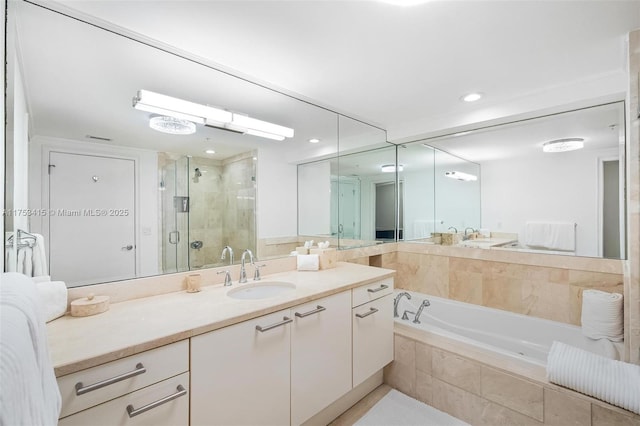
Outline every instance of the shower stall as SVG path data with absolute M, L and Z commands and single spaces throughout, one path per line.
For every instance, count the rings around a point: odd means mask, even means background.
M 252 151 L 223 161 L 206 158 L 176 155 L 165 153 L 159 155 L 160 236 L 160 270 L 164 273 L 180 272 L 208 267 L 222 266 L 220 255 L 223 247 L 228 245 L 239 251 L 249 249 L 256 253 L 255 194 L 256 190 L 255 173 L 255 155 Z

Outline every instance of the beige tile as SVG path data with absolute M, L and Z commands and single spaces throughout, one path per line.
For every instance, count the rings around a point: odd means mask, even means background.
M 394 361 L 403 364 L 415 370 L 415 353 L 416 343 L 414 340 L 395 334 L 394 337 Z
M 452 268 L 450 272 L 449 287 L 449 298 L 468 303 L 482 305 L 482 285 L 483 279 L 482 272 L 472 272 L 461 270 L 456 270 Z
M 451 385 L 434 377 L 432 380 L 432 401 L 431 405 L 435 408 L 473 425 L 477 425 L 487 401 L 476 395 Z
M 603 407 L 596 404 L 592 404 L 591 417 L 591 426 L 638 426 L 640 423 L 640 416 L 630 413 L 626 414 Z
M 519 413 L 501 405 L 487 401 L 478 420 L 473 423 L 485 426 L 541 426 L 543 423 L 525 415 Z
M 416 381 L 415 398 L 427 404 L 431 405 L 432 401 L 432 376 L 424 372 L 420 371 L 416 371 Z
M 490 307 L 518 313 L 522 313 L 521 291 L 522 281 L 520 280 L 501 275 L 497 275 L 493 273 L 485 273 L 483 277 L 482 291 L 483 305 Z
M 480 395 L 481 391 L 481 366 L 477 363 L 452 353 L 433 348 L 432 351 L 432 375 L 436 378 L 453 385 L 476 394 Z
M 527 280 L 522 282 L 522 305 L 524 314 L 566 323 L 570 323 L 571 319 L 571 310 L 566 308 L 570 305 L 571 296 L 570 287 L 568 284 L 560 284 L 541 281 L 533 281 Z
M 571 395 L 569 391 L 562 391 L 544 388 L 544 421 L 545 425 L 554 426 L 591 426 L 591 403 L 583 399 L 577 398 Z
M 432 350 L 431 346 L 425 344 L 420 342 L 416 342 L 415 353 L 415 361 L 416 369 L 419 371 L 430 375 L 432 371 Z
M 415 389 L 416 391 L 416 369 L 395 361 L 384 367 L 384 382 L 393 388 L 398 390 L 403 393 L 412 397 L 416 396 Z
M 533 383 L 502 372 L 494 369 L 482 366 L 482 391 L 481 395 L 485 398 L 507 407 L 518 412 L 543 422 L 543 387 Z

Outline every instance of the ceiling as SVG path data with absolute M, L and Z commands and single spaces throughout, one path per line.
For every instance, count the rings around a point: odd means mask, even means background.
M 116 1 L 86 0 L 42 1 L 34 1 L 98 25 L 172 51 L 326 107 L 387 129 L 390 142 L 435 132 L 441 134 L 457 125 L 472 124 L 475 128 L 495 117 L 516 117 L 523 105 L 530 110 L 569 102 L 556 93 L 587 98 L 606 94 L 620 100 L 627 86 L 624 38 L 629 30 L 640 27 L 640 1 L 508 1 L 435 1 L 411 7 L 400 7 L 377 1 Z M 310 149 L 306 139 L 316 137 L 336 143 L 336 115 L 275 92 L 270 92 L 213 70 L 87 25 L 28 5 L 19 26 L 24 71 L 33 124 L 44 134 L 80 140 L 88 134 L 113 139 L 112 143 L 175 152 L 175 138 L 147 131 L 147 116 L 132 110 L 130 100 L 138 89 L 152 90 L 206 104 L 213 98 L 217 105 L 297 129 L 295 139 L 276 146 L 298 160 L 329 153 L 325 145 Z M 186 154 L 199 155 L 213 144 L 221 159 L 264 144 L 264 140 L 206 128 L 180 140 Z M 480 139 L 489 144 L 493 136 L 475 136 L 456 140 L 455 154 L 479 162 L 490 152 L 501 152 L 502 148 L 478 148 Z M 562 136 L 568 130 L 563 120 L 551 120 L 525 140 L 529 146 Z M 380 145 L 380 133 L 353 120 L 343 119 L 340 129 Z M 601 132 L 614 122 L 610 113 L 602 117 L 582 120 L 583 124 L 591 123 L 594 132 Z M 472 91 L 482 91 L 486 96 L 476 103 L 461 102 L 459 96 Z M 450 152 L 452 137 L 428 142 Z M 176 93 L 166 93 L 167 81 Z M 606 139 L 615 146 L 617 138 Z
M 387 129 L 391 140 L 433 130 L 434 122 L 461 123 L 476 122 L 520 112 L 522 102 L 536 108 L 588 95 L 595 82 L 607 81 L 607 91 L 625 92 L 625 37 L 629 31 L 640 28 L 640 1 L 430 1 L 410 7 L 402 7 L 379 1 L 169 1 L 138 0 L 134 1 L 62 0 L 62 4 L 98 19 L 170 45 L 271 85 L 284 89 Z M 486 97 L 474 104 L 462 103 L 459 97 L 473 91 L 484 92 Z M 456 117 L 447 121 L 442 117 Z

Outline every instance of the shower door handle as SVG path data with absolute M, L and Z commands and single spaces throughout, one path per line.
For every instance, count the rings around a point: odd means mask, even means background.
M 172 244 L 178 244 L 180 241 L 180 235 L 179 231 L 173 231 L 169 232 L 169 243 Z

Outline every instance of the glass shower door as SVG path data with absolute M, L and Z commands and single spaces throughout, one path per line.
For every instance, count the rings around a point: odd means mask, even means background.
M 188 248 L 189 236 L 189 219 L 188 214 L 189 208 L 188 185 L 188 157 L 181 157 L 176 160 L 168 160 L 161 170 L 160 191 L 162 214 L 162 251 L 161 255 L 162 263 L 161 268 L 164 273 L 189 271 L 189 252 Z

